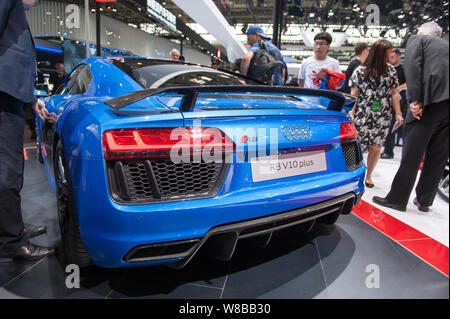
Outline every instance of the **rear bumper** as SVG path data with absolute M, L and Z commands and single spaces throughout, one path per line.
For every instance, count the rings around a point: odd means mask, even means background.
M 205 246 L 204 238 L 217 238 L 227 240 L 247 235 L 240 231 L 218 232 L 217 227 L 261 219 L 264 223 L 268 217 L 283 213 L 300 212 L 294 218 L 301 216 L 311 207 L 350 194 L 354 197 L 361 194 L 364 189 L 365 166 L 352 171 L 329 173 L 322 175 L 312 176 L 307 179 L 285 178 L 274 183 L 262 182 L 255 187 L 236 187 L 233 183 L 234 179 L 245 180 L 249 177 L 228 173 L 234 178 L 227 178 L 221 190 L 217 196 L 210 198 L 156 204 L 136 205 L 122 205 L 114 202 L 109 195 L 105 177 L 105 183 L 82 183 L 74 185 L 73 189 L 79 226 L 86 249 L 96 265 L 107 268 L 132 267 L 184 262 L 189 256 L 193 256 L 199 248 Z M 83 174 L 91 176 L 98 175 L 99 166 L 89 165 Z M 134 248 L 145 246 L 149 249 L 138 254 L 129 254 Z M 158 258 L 146 259 L 148 251 Z M 176 246 L 170 247 L 165 243 L 176 243 Z M 266 236 L 264 233 L 254 235 Z M 268 233 L 274 231 L 269 228 Z
M 348 213 L 361 196 L 363 191 L 363 174 L 351 183 L 325 189 L 318 189 L 314 192 L 303 193 L 297 189 L 296 193 L 289 192 L 289 196 L 277 194 L 266 194 L 266 198 L 256 198 L 255 194 L 241 197 L 208 199 L 166 204 L 158 210 L 158 205 L 152 207 L 152 211 L 135 211 L 144 207 L 124 207 L 128 210 L 120 210 L 115 206 L 98 208 L 91 202 L 90 209 L 80 216 L 80 228 L 85 245 L 95 264 L 107 268 L 137 267 L 170 264 L 179 268 L 184 267 L 201 248 L 214 247 L 208 251 L 216 252 L 215 257 L 224 260 L 231 258 L 237 240 L 257 236 L 258 240 L 266 235 L 267 242 L 274 231 L 289 227 L 338 211 L 343 214 Z
M 207 246 L 209 254 L 220 260 L 227 261 L 232 257 L 238 240 L 253 237 L 260 237 L 262 246 L 267 245 L 271 238 L 273 232 L 294 226 L 329 214 L 336 213 L 348 214 L 351 210 L 357 200 L 358 196 L 353 193 L 348 193 L 341 196 L 313 205 L 297 209 L 264 217 L 214 227 L 210 230 L 201 238 L 139 246 L 134 248 L 123 257 L 124 261 L 128 263 L 138 263 L 161 260 L 181 260 L 171 265 L 174 268 L 181 268 L 188 264 L 190 261 L 202 247 Z

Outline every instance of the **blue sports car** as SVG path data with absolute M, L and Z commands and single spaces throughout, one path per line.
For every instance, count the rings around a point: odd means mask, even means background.
M 109 268 L 170 264 L 174 268 L 184 267 L 199 250 L 221 260 L 230 260 L 239 239 L 249 238 L 261 246 L 267 245 L 275 231 L 303 223 L 311 225 L 315 222 L 333 224 L 340 214 L 348 214 L 362 196 L 365 168 L 356 131 L 348 114 L 342 109 L 355 101 L 337 92 L 257 85 L 244 77 L 221 70 L 176 61 L 135 57 L 95 58 L 86 59 L 76 67 L 53 95 L 45 99 L 46 108 L 56 117 L 56 122 L 37 119 L 38 141 L 50 184 L 56 193 L 62 245 L 66 261 L 81 266 L 96 265 Z

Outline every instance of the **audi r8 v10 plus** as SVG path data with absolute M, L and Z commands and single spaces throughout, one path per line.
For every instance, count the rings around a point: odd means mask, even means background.
M 176 269 L 185 266 L 199 250 L 221 260 L 230 260 L 239 240 L 253 237 L 255 243 L 266 246 L 275 231 L 303 223 L 310 225 L 315 222 L 333 224 L 340 214 L 348 214 L 363 194 L 365 167 L 358 137 L 350 116 L 342 110 L 356 101 L 338 92 L 258 85 L 246 78 L 229 72 L 177 61 L 136 57 L 87 58 L 75 68 L 52 96 L 45 98 L 46 109 L 55 117 L 51 120 L 37 120 L 40 149 L 50 185 L 55 190 L 63 251 L 67 262 L 85 266 L 93 264 L 108 268 L 169 264 Z

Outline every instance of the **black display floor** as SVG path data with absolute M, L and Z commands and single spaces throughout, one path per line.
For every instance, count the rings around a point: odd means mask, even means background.
M 0 298 L 175 298 L 188 299 L 203 298 L 214 299 L 245 298 L 322 298 L 326 299 L 349 298 L 449 298 L 449 281 L 447 277 L 372 227 L 351 214 L 340 218 L 335 226 L 316 225 L 313 232 L 302 236 L 297 228 L 276 233 L 267 248 L 261 249 L 239 244 L 233 258 L 228 262 L 221 262 L 198 256 L 183 270 L 174 270 L 164 266 L 144 268 L 122 269 L 104 269 L 96 267 L 81 270 L 80 288 L 66 288 L 67 275 L 59 254 L 34 262 L 20 262 L 0 263 Z M 35 149 L 28 149 L 25 167 L 25 183 L 21 194 L 24 219 L 26 223 L 48 226 L 48 233 L 32 239 L 32 242 L 43 245 L 59 246 L 60 241 L 55 198 L 46 178 L 44 167 L 37 161 Z

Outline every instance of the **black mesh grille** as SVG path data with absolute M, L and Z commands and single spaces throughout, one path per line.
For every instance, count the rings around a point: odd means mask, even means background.
M 179 163 L 175 164 L 169 161 L 163 161 L 151 161 L 152 166 L 163 198 L 171 198 L 177 196 L 194 196 L 202 194 L 207 195 L 214 186 L 216 180 L 222 168 L 222 164 L 212 163 Z
M 158 159 L 156 160 L 143 159 L 139 160 L 132 160 L 108 161 L 109 181 L 111 195 L 117 202 L 134 203 L 165 202 L 169 201 L 200 198 L 211 197 L 217 194 L 223 182 L 229 164 L 212 162 L 208 163 L 203 162 L 197 163 L 193 162 L 185 163 L 174 163 L 169 159 Z
M 362 166 L 362 156 L 361 151 L 359 145 L 357 141 L 354 141 L 354 142 L 342 144 L 342 149 L 348 170 L 353 170 Z
M 148 200 L 153 199 L 152 190 L 146 170 L 145 166 L 143 162 L 131 162 L 127 163 L 123 163 L 123 166 L 126 180 L 128 185 L 130 198 L 131 201 L 144 200 Z

